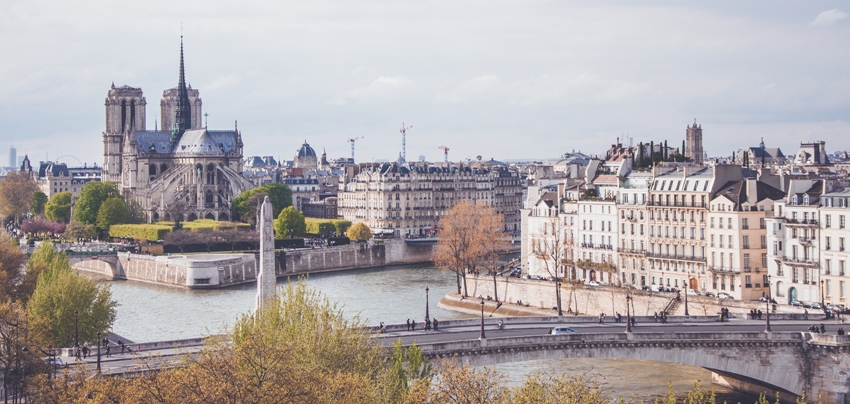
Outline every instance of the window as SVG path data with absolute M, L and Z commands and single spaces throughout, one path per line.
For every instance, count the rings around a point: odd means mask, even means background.
M 844 282 L 843 280 L 839 282 L 839 297 L 844 298 L 845 296 L 845 280 Z
M 826 228 L 830 228 L 831 226 L 831 215 L 825 215 L 825 220 L 824 227 Z
M 839 276 L 845 276 L 845 262 L 844 260 L 840 260 L 839 263 Z
M 762 249 L 766 249 L 767 247 L 766 237 L 767 236 L 764 235 L 760 236 L 760 248 Z
M 825 261 L 824 268 L 824 274 L 829 275 L 831 275 L 831 261 L 830 259 L 826 259 Z
M 760 218 L 759 220 L 760 224 L 759 228 L 761 229 L 765 229 L 766 227 L 766 223 L 764 218 Z
M 743 218 L 741 228 L 744 229 L 749 229 L 748 222 L 748 218 Z
M 845 238 L 843 237 L 839 237 L 839 242 L 838 247 L 839 251 L 844 251 L 845 249 Z
M 742 245 L 743 243 L 742 248 L 745 249 L 749 249 L 749 236 L 743 236 Z M 745 218 L 744 220 L 746 220 Z
M 762 268 L 767 268 L 768 264 L 767 257 L 767 253 L 762 253 L 761 256 L 761 264 Z
M 746 275 L 745 278 L 745 288 L 751 288 L 752 286 L 751 281 L 751 277 L 750 275 Z
M 845 228 L 845 215 L 839 215 L 839 229 L 841 229 Z
M 728 228 L 731 229 L 733 228 L 732 223 L 732 218 L 728 218 L 727 220 Z
M 825 292 L 827 296 L 831 296 L 832 293 L 831 288 L 831 280 L 826 280 L 825 287 Z
M 713 228 L 715 227 L 715 223 L 714 218 L 711 218 L 710 223 L 710 227 Z
M 825 250 L 830 250 L 831 248 L 831 237 L 826 237 L 825 240 Z

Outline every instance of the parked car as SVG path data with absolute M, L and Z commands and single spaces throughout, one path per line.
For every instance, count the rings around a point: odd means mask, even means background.
M 686 294 L 692 296 L 697 296 L 698 294 L 695 290 L 691 289 L 687 289 Z
M 813 307 L 808 303 L 802 303 L 802 307 L 808 309 Z
M 822 309 L 822 308 L 821 304 L 817 302 L 813 302 L 811 305 L 811 308 L 814 309 L 818 309 L 818 310 Z
M 662 287 L 659 285 L 652 285 L 650 288 L 651 291 L 654 292 L 658 292 L 662 291 Z
M 560 326 L 558 327 L 554 327 L 550 332 L 551 335 L 572 334 L 578 334 L 578 332 L 571 328 L 567 327 Z
M 594 281 L 589 281 L 585 284 L 588 286 L 594 286 L 592 287 L 599 286 L 601 285 L 598 282 Z
M 45 358 L 44 361 L 52 368 L 60 368 L 65 367 L 65 365 L 61 358 L 57 357 L 48 357 L 50 358 Z
M 790 305 L 796 307 L 801 307 L 803 306 L 802 302 L 801 302 L 797 300 L 792 300 L 794 301 L 791 301 Z
M 759 298 L 758 301 L 763 303 L 767 302 L 767 298 L 763 296 Z
M 721 292 L 717 294 L 717 298 L 722 299 L 730 299 L 734 300 L 732 296 L 726 293 L 722 292 Z

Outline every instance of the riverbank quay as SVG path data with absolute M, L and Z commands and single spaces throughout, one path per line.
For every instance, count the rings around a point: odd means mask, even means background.
M 603 313 L 610 319 L 618 313 L 624 317 L 629 313 L 638 316 L 652 317 L 663 312 L 670 316 L 718 316 L 722 309 L 728 309 L 730 317 L 749 318 L 751 311 L 766 313 L 769 306 L 762 302 L 734 300 L 674 293 L 622 288 L 614 286 L 594 286 L 565 283 L 560 285 L 563 315 L 585 315 L 598 316 Z M 493 276 L 469 275 L 467 282 L 469 297 L 463 298 L 455 292 L 445 295 L 439 302 L 440 307 L 469 314 L 480 313 L 480 299 L 484 299 L 488 307 L 493 306 L 492 316 L 557 316 L 555 292 L 555 282 L 497 276 L 494 284 Z M 789 319 L 802 319 L 821 320 L 826 316 L 820 311 L 806 312 L 804 308 L 778 304 L 770 306 L 772 316 L 787 315 Z M 502 304 L 495 310 L 497 295 Z
M 72 268 L 79 271 L 92 273 L 112 280 L 128 280 L 191 289 L 212 289 L 256 282 L 258 253 L 209 253 L 162 255 L 158 256 L 123 252 L 114 254 L 70 256 Z M 295 277 L 308 274 L 380 267 L 394 265 L 419 264 L 430 262 L 432 249 L 436 242 L 436 238 L 427 243 L 423 240 L 388 239 L 328 248 L 276 250 L 276 277 Z

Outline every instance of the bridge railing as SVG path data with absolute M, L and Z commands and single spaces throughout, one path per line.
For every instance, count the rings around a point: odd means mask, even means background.
M 723 333 L 714 332 L 694 333 L 684 332 L 682 333 L 634 333 L 630 335 L 625 333 L 579 334 L 546 335 L 496 338 L 486 338 L 486 344 L 477 339 L 427 344 L 418 344 L 425 354 L 448 354 L 466 351 L 473 351 L 485 346 L 489 349 L 497 348 L 512 348 L 521 347 L 526 348 L 552 346 L 567 343 L 576 343 L 589 344 L 600 343 L 604 344 L 617 343 L 627 344 L 639 342 L 666 342 L 707 341 L 720 343 L 727 342 L 737 342 L 768 341 L 772 342 L 803 341 L 803 333 L 771 333 L 757 332 Z
M 515 325 L 543 324 L 560 325 L 583 324 L 593 324 L 599 322 L 599 316 L 575 316 L 568 315 L 564 316 L 493 317 L 486 317 L 484 321 L 485 327 L 497 325 L 501 319 L 507 327 Z M 439 329 L 446 329 L 460 327 L 469 327 L 480 326 L 481 321 L 480 317 L 471 319 L 451 320 L 439 320 Z M 713 314 L 708 316 L 667 316 L 668 322 L 716 322 L 719 318 Z M 385 324 L 385 332 L 407 331 L 407 324 Z M 655 322 L 653 316 L 633 316 L 637 325 Z M 420 331 L 423 327 L 422 319 L 416 319 L 416 329 Z M 606 316 L 605 324 L 615 323 L 615 318 Z M 378 331 L 378 326 L 368 327 L 373 331 Z M 622 323 L 625 328 L 626 316 L 622 316 Z

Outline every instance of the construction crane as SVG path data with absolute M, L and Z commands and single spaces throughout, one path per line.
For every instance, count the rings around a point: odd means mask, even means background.
M 400 128 L 400 133 L 401 133 L 403 137 L 402 148 L 402 157 L 404 161 L 408 161 L 406 159 L 406 130 L 411 129 L 413 125 L 409 126 L 405 126 L 405 125 L 404 121 L 401 130 Z
M 443 149 L 444 151 L 444 161 L 447 162 L 448 162 L 448 154 L 449 148 L 445 146 L 438 146 L 439 149 Z
M 358 137 L 348 139 L 348 142 L 352 143 L 351 144 L 351 161 L 353 165 L 355 162 L 355 143 L 356 141 L 364 138 L 364 136 L 358 136 Z

